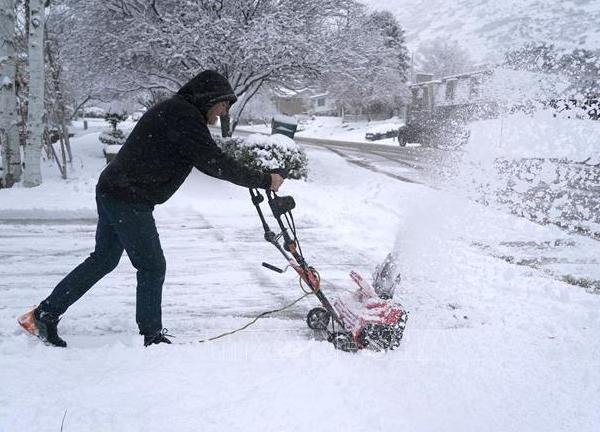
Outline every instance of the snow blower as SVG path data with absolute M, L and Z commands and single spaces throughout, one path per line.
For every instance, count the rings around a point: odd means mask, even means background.
M 351 352 L 366 348 L 377 350 L 391 350 L 398 347 L 402 339 L 408 315 L 402 306 L 391 299 L 393 292 L 391 288 L 400 277 L 390 281 L 390 271 L 391 262 L 388 257 L 382 267 L 378 267 L 374 281 L 375 288 L 354 271 L 349 274 L 357 286 L 356 291 L 348 292 L 330 301 L 322 290 L 320 275 L 314 267 L 308 265 L 304 258 L 291 211 L 295 208 L 295 200 L 290 196 L 279 196 L 273 191 L 266 191 L 268 203 L 280 230 L 279 235 L 273 232 L 266 221 L 260 205 L 265 199 L 257 189 L 250 189 L 251 198 L 260 218 L 264 231 L 264 237 L 267 242 L 273 244 L 299 276 L 301 286 L 305 292 L 315 294 L 322 306 L 311 309 L 308 313 L 306 320 L 309 328 L 322 335 L 338 349 Z M 262 266 L 279 273 L 286 271 L 263 261 Z

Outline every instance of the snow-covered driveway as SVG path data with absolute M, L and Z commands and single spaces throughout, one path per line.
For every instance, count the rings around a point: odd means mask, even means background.
M 175 345 L 144 348 L 134 322 L 135 274 L 125 256 L 118 268 L 68 311 L 59 327 L 70 348 L 63 350 L 46 347 L 19 331 L 13 318 L 42 298 L 92 248 L 94 231 L 93 180 L 101 164 L 90 156 L 83 163 L 92 170 L 65 185 L 48 182 L 46 189 L 1 191 L 0 198 L 0 367 L 0 431 L 59 431 L 66 411 L 63 431 L 305 431 L 338 430 L 361 431 L 596 431 L 600 426 L 600 341 L 600 298 L 527 266 L 512 265 L 480 247 L 508 241 L 568 241 L 572 237 L 557 228 L 543 227 L 422 186 L 400 182 L 350 164 L 327 150 L 309 149 L 311 172 L 308 183 L 288 181 L 282 191 L 296 197 L 295 219 L 306 258 L 330 284 L 328 294 L 352 286 L 347 274 L 352 268 L 367 275 L 394 246 L 399 250 L 404 281 L 397 296 L 411 312 L 403 346 L 395 352 L 346 354 L 334 351 L 327 342 L 312 340 L 303 316 L 316 300 L 308 299 L 281 316 L 263 320 L 246 331 L 205 345 L 194 341 L 243 325 L 254 315 L 293 300 L 301 294 L 293 274 L 277 275 L 259 266 L 263 260 L 282 266 L 278 253 L 262 240 L 261 228 L 246 190 L 195 173 L 168 204 L 157 209 L 156 217 L 167 260 L 167 278 L 163 294 L 163 322 L 175 336 Z M 598 247 L 591 241 L 571 249 L 574 259 L 598 256 Z M 81 140 L 81 151 L 92 156 L 97 151 Z

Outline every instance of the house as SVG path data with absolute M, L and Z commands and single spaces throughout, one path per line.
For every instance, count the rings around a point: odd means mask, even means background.
M 282 88 L 277 90 L 275 95 L 273 101 L 278 111 L 283 114 L 291 116 L 300 114 L 311 115 L 337 115 L 337 108 L 334 100 L 330 97 L 328 92 L 306 87 L 308 88 L 297 90 L 284 89 Z
M 82 117 L 97 118 L 103 118 L 106 114 L 106 110 L 100 107 L 94 106 L 90 106 L 92 107 L 87 107 L 83 108 L 82 113 L 81 112 Z
M 424 74 L 417 74 L 416 83 L 409 85 L 411 97 L 409 105 L 408 121 L 413 122 L 435 117 L 441 117 L 471 115 L 475 109 L 483 111 L 497 111 L 497 105 L 485 90 L 485 85 L 493 74 L 493 70 L 480 70 L 471 72 L 447 76 L 437 80 L 432 80 L 432 75 Z
M 433 118 L 443 119 L 452 118 L 457 119 L 488 118 L 497 116 L 501 109 L 509 110 L 526 109 L 536 104 L 546 104 L 555 99 L 568 88 L 569 82 L 563 77 L 556 75 L 498 68 L 491 68 L 443 77 L 434 81 L 431 75 L 417 74 L 416 82 L 410 85 L 411 99 L 409 105 L 408 123 L 417 122 Z

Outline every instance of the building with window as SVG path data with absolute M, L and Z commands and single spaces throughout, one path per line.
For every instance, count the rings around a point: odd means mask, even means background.
M 409 105 L 409 122 L 446 114 L 461 114 L 471 113 L 476 109 L 485 112 L 497 110 L 492 98 L 483 91 L 483 86 L 489 81 L 493 74 L 492 70 L 481 70 L 472 72 L 443 77 L 438 80 L 433 80 L 432 75 L 424 74 L 417 74 L 415 83 L 410 85 L 411 99 Z
M 494 68 L 447 76 L 437 80 L 432 79 L 432 75 L 417 74 L 415 83 L 409 86 L 411 94 L 408 117 L 408 123 L 435 118 L 439 119 L 448 118 L 459 119 L 488 118 L 497 116 L 500 110 L 526 110 L 535 105 L 551 105 L 553 100 L 560 100 L 565 92 L 569 93 L 569 81 L 559 75 L 522 71 L 500 68 Z
M 332 99 L 327 91 L 322 91 L 310 88 L 306 88 L 298 90 L 279 89 L 273 99 L 273 101 L 278 111 L 283 114 L 292 116 L 301 114 L 308 115 L 337 115 L 337 107 L 334 100 Z

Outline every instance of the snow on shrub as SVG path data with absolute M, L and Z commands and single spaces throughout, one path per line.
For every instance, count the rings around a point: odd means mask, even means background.
M 125 143 L 126 137 L 122 130 L 116 129 L 117 130 L 104 131 L 100 134 L 99 138 L 100 142 L 106 145 L 121 145 Z
M 228 138 L 215 137 L 215 140 L 225 153 L 247 166 L 255 169 L 266 170 L 281 168 L 288 170 L 288 177 L 294 179 L 299 179 L 306 178 L 307 174 L 307 165 L 308 161 L 305 153 L 302 147 L 301 147 L 291 139 L 281 134 L 276 134 L 268 136 L 259 134 L 253 134 L 243 138 L 238 137 Z
M 115 145 L 121 145 L 125 143 L 126 137 L 122 130 L 118 129 L 118 124 L 126 119 L 128 115 L 124 112 L 120 113 L 110 112 L 104 116 L 105 121 L 110 124 L 111 128 L 110 130 L 102 132 L 99 137 L 100 142 L 106 146 Z

